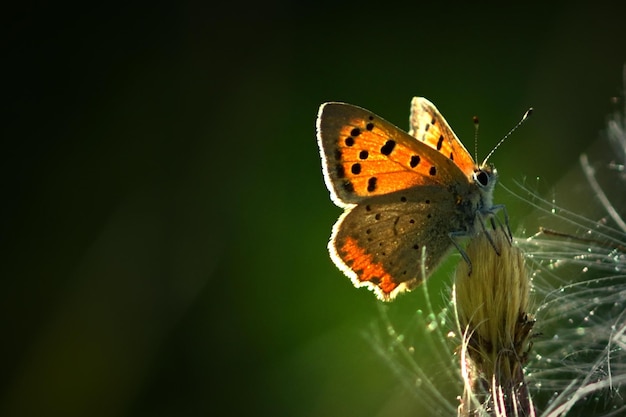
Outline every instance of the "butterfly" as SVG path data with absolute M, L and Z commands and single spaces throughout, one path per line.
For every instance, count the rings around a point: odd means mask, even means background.
M 435 106 L 425 98 L 416 97 L 411 101 L 410 129 L 407 133 L 368 110 L 346 103 L 330 102 L 320 105 L 317 121 L 317 137 L 323 169 L 323 176 L 333 202 L 345 210 L 333 227 L 328 247 L 332 260 L 352 281 L 356 287 L 366 286 L 380 299 L 386 301 L 392 300 L 400 293 L 413 289 L 429 276 L 452 248 L 456 247 L 472 267 L 469 259 L 457 242 L 456 238 L 476 235 L 489 217 L 504 206 L 493 204 L 493 190 L 498 178 L 496 168 L 483 162 L 479 167 Z

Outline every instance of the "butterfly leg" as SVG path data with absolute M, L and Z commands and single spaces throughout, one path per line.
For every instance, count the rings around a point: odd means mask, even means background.
M 468 231 L 457 231 L 455 232 L 450 232 L 449 235 L 450 239 L 467 264 L 468 266 L 468 276 L 472 275 L 472 264 L 470 259 L 462 246 L 457 243 L 456 239 L 460 237 L 468 237 Z
M 508 213 L 504 204 L 500 204 L 492 206 L 488 213 L 490 213 L 494 214 L 499 211 L 502 210 L 504 217 L 504 226 L 506 226 L 506 231 L 510 241 L 512 242 L 513 239 L 511 230 L 510 228 L 509 217 Z M 493 216 L 497 218 L 498 222 L 500 222 L 498 218 L 495 216 Z
M 500 252 L 492 238 L 491 233 L 487 230 L 485 218 L 485 214 L 477 211 L 476 216 L 481 226 L 482 230 L 490 244 L 498 256 L 500 256 Z M 489 216 L 491 223 L 495 231 L 495 224 L 494 217 L 497 217 L 491 212 L 487 212 L 486 216 Z

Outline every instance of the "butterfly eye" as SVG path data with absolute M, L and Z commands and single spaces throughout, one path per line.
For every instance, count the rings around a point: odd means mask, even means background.
M 489 184 L 491 176 L 484 170 L 480 169 L 474 173 L 474 178 L 476 183 L 481 187 L 485 187 Z

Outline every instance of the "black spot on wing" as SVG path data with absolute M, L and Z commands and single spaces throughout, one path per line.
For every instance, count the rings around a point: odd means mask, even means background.
M 385 155 L 390 155 L 394 149 L 396 145 L 396 143 L 395 141 L 390 139 L 391 140 L 387 140 L 385 144 L 381 147 L 380 152 Z
M 438 151 L 441 150 L 443 143 L 444 138 L 443 135 L 440 135 L 440 136 L 437 143 L 437 149 Z
M 373 192 L 376 190 L 377 184 L 377 178 L 375 177 L 371 177 L 368 181 L 367 191 L 369 192 Z

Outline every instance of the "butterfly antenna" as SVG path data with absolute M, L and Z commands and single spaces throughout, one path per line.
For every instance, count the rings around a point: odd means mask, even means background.
M 479 124 L 479 120 L 477 116 L 473 116 L 473 121 L 475 129 L 474 152 L 474 161 L 478 160 L 478 136 Z
M 529 118 L 533 111 L 533 109 L 531 106 L 525 113 L 521 120 L 501 139 L 489 153 L 485 158 L 481 165 L 481 166 L 485 165 L 488 160 L 495 151 L 509 136 Z

